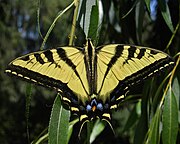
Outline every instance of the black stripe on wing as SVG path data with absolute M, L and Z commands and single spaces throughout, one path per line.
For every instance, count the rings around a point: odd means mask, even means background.
M 71 102 L 71 104 L 75 104 L 72 106 L 77 106 L 78 102 L 78 98 L 77 97 L 74 93 L 67 85 L 67 84 L 53 78 L 51 78 L 45 75 L 40 74 L 36 72 L 28 70 L 28 69 L 17 66 L 10 65 L 7 67 L 7 71 L 9 70 L 12 72 L 7 72 L 8 75 L 13 76 L 19 78 L 28 82 L 34 83 L 38 85 L 44 86 L 51 89 L 54 89 L 61 92 L 62 96 L 64 96 L 68 98 Z M 70 106 L 70 103 L 69 104 Z
M 15 75 L 19 78 L 32 82 L 37 83 L 44 86 L 60 89 L 66 84 L 64 83 L 60 80 L 53 78 L 53 75 L 51 75 L 47 74 L 47 72 L 43 74 L 42 73 L 38 73 L 38 68 L 36 72 L 32 69 L 30 68 L 33 67 L 38 63 L 40 63 L 45 70 L 44 64 L 47 63 L 49 63 L 49 67 L 51 64 L 55 64 L 57 68 L 58 67 L 62 69 L 63 69 L 60 62 L 61 60 L 63 61 L 73 70 L 72 73 L 76 73 L 75 74 L 80 81 L 86 93 L 88 93 L 87 92 L 84 85 L 79 73 L 78 72 L 76 68 L 77 66 L 73 63 L 73 59 L 69 59 L 71 58 L 71 55 L 69 55 L 70 57 L 67 56 L 66 47 L 61 47 L 57 49 L 53 49 L 42 51 L 29 54 L 26 55 L 16 59 L 11 63 L 9 64 L 7 70 L 6 68 L 6 73 L 8 73 L 10 75 Z M 16 64 L 12 64 L 19 60 L 21 60 L 25 62 L 26 64 L 20 65 Z M 82 53 L 82 57 L 84 55 L 82 49 L 76 48 L 78 49 L 77 53 L 72 53 L 72 55 L 73 57 L 73 54 Z M 27 63 L 31 63 L 33 64 L 29 67 L 27 67 L 25 66 L 29 64 Z M 73 48 L 77 49 L 74 47 L 73 47 Z M 66 69 L 63 70 L 66 71 Z
M 6 72 L 8 75 L 17 77 L 27 81 L 30 82 L 44 86 L 51 88 L 63 89 L 66 84 L 61 82 L 60 80 L 57 80 L 53 78 L 51 78 L 45 75 L 40 74 L 36 72 L 30 70 L 26 68 L 24 68 L 20 66 L 9 65 L 6 70 Z M 11 72 L 8 72 L 9 71 Z
M 160 59 L 160 60 L 153 63 L 140 70 L 125 78 L 124 80 L 120 81 L 119 82 L 115 89 L 112 91 L 110 95 L 111 99 L 116 100 L 121 96 L 126 94 L 129 90 L 130 89 L 135 85 L 139 84 L 150 77 L 151 77 L 162 72 L 167 69 L 170 70 L 172 69 L 174 65 L 174 61 L 169 56 L 163 59 Z M 117 105 L 121 100 L 120 98 L 119 101 L 114 101 Z M 113 106 L 113 103 L 112 104 Z
M 173 67 L 174 63 L 173 59 L 167 55 L 163 58 L 157 60 L 156 58 L 156 54 L 161 53 L 160 51 L 146 48 L 142 47 L 143 48 L 138 48 L 135 46 L 128 46 L 128 48 L 125 48 L 126 45 L 116 45 L 115 49 L 114 50 L 114 54 L 107 65 L 108 66 L 104 75 L 104 76 L 101 87 L 100 92 L 102 88 L 105 80 L 109 72 L 114 65 L 119 59 L 121 56 L 124 59 L 122 63 L 124 65 L 129 65 L 129 61 L 134 61 L 135 63 L 135 59 L 134 60 L 131 58 L 134 58 L 141 60 L 144 56 L 148 58 L 152 57 L 155 61 L 151 63 L 151 62 L 148 63 L 150 64 L 141 69 L 129 75 L 122 80 L 119 80 L 118 84 L 110 94 L 111 100 L 115 101 L 115 103 L 118 103 L 121 99 L 122 95 L 126 94 L 127 91 L 133 86 L 140 83 L 146 79 L 166 69 L 167 68 L 171 69 Z M 123 54 L 124 49 L 125 50 L 128 50 L 127 56 Z M 103 46 L 97 49 L 97 53 L 103 49 Z M 120 68 L 119 70 L 119 74 L 121 72 Z M 138 52 L 136 51 L 137 49 L 138 51 Z M 149 52 L 146 51 L 148 50 Z M 113 101 L 112 104 L 113 106 Z

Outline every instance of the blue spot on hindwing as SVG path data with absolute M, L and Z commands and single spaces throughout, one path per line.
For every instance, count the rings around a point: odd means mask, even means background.
M 97 105 L 97 109 L 101 111 L 103 111 L 103 107 L 102 103 L 98 103 Z
M 88 104 L 86 107 L 87 112 L 91 111 L 92 107 Z

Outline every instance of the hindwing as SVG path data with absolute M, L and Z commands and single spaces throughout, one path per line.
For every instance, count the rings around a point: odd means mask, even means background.
M 131 87 L 134 85 L 139 83 L 149 77 L 152 76 L 158 72 L 163 70 L 168 67 L 173 65 L 174 61 L 170 58 L 170 56 L 165 53 L 164 52 L 149 48 L 145 47 L 136 46 L 128 45 L 114 44 L 110 44 L 112 45 L 101 46 L 96 49 L 97 57 L 97 91 L 99 98 L 105 101 L 115 96 L 117 101 L 124 97 L 123 96 L 129 89 Z

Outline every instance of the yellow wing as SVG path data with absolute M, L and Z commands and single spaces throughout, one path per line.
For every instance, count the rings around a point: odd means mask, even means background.
M 147 78 L 155 74 L 156 72 L 161 71 L 167 67 L 174 64 L 173 60 L 166 54 L 163 52 L 154 49 L 143 47 L 141 47 L 126 45 L 111 44 L 111 45 L 102 46 L 97 48 L 97 91 L 99 98 L 105 102 L 108 99 L 112 99 L 115 95 L 115 101 L 117 101 L 118 102 L 129 89 L 129 88 Z
M 82 49 L 73 47 L 60 47 L 60 48 L 31 53 L 24 56 L 18 58 L 11 62 L 6 70 L 7 73 L 20 77 L 29 81 L 37 83 L 41 85 L 54 88 L 59 91 L 63 91 L 67 96 L 70 92 L 70 94 L 72 98 L 75 93 L 74 99 L 80 98 L 83 103 L 88 99 L 89 91 L 89 86 L 88 84 L 86 71 L 84 63 L 84 55 L 82 51 Z

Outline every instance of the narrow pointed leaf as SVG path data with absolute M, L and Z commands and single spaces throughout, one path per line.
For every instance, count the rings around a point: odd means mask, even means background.
M 32 84 L 27 84 L 26 89 L 26 111 L 25 109 L 26 113 L 25 115 L 26 117 L 26 128 L 28 140 L 29 140 L 29 114 L 31 101 L 32 95 Z
M 150 8 L 150 0 L 145 0 L 146 6 L 150 14 L 151 11 Z
M 164 106 L 163 113 L 163 117 L 162 121 L 163 123 L 162 138 L 163 144 L 176 144 L 177 135 L 178 129 L 178 111 L 176 99 L 173 92 L 171 88 L 169 88 L 169 89 L 166 96 Z
M 90 24 L 88 33 L 88 37 L 92 39 L 92 40 L 96 40 L 96 39 L 98 35 L 98 30 L 99 16 L 98 5 L 97 4 L 93 6 L 92 5 L 92 9 L 90 19 Z
M 153 117 L 151 122 L 150 125 L 147 136 L 145 143 L 146 144 L 158 144 L 159 142 L 160 136 L 159 131 L 160 117 L 160 109 L 157 109 L 156 113 L 155 113 L 154 117 Z
M 127 121 L 124 127 L 123 132 L 127 131 L 137 122 L 138 118 L 138 114 L 136 109 L 137 109 L 135 105 L 131 113 L 130 112 L 130 116 L 129 116 Z
M 146 134 L 148 130 L 148 108 L 149 110 L 148 106 L 148 102 L 149 98 L 148 100 L 149 97 L 148 96 L 149 92 L 147 88 L 146 89 L 147 85 L 146 83 L 143 90 L 143 95 L 141 105 L 141 113 L 140 113 L 141 115 L 138 123 L 136 129 L 134 139 L 134 144 L 139 144 L 143 143 L 146 136 Z
M 169 9 L 167 2 L 168 1 L 162 0 L 157 0 L 159 1 L 159 5 L 160 7 L 161 13 L 167 25 L 171 31 L 172 33 L 174 30 L 172 23 L 171 17 Z
M 172 88 L 172 90 L 176 98 L 177 104 L 178 109 L 179 108 L 180 102 L 180 84 L 177 77 L 175 77 L 173 81 Z M 179 124 L 180 122 L 180 116 L 179 118 Z
M 49 127 L 49 144 L 66 144 L 68 143 L 67 139 L 68 141 L 68 132 L 69 122 L 70 112 L 64 109 L 61 104 L 60 96 L 58 94 L 54 102 L 51 114 L 50 122 Z
M 144 17 L 144 12 L 145 14 L 144 7 L 144 1 L 139 1 L 139 2 L 136 6 L 136 24 L 137 36 L 139 43 L 141 43 L 142 37 L 142 32 Z
M 80 1 L 80 7 L 79 11 L 80 10 L 78 14 L 78 20 L 80 24 L 80 25 L 84 31 L 84 32 L 86 36 L 86 37 L 91 38 L 89 34 L 90 25 L 94 27 L 97 27 L 95 26 L 94 25 L 95 24 L 98 22 L 99 15 L 98 14 L 98 8 L 96 0 L 91 0 L 89 1 Z M 93 31 L 96 32 L 97 30 L 97 28 Z
M 105 124 L 99 120 L 98 119 L 94 125 L 92 132 L 90 136 L 90 143 L 92 143 L 100 133 L 104 130 L 105 126 Z

